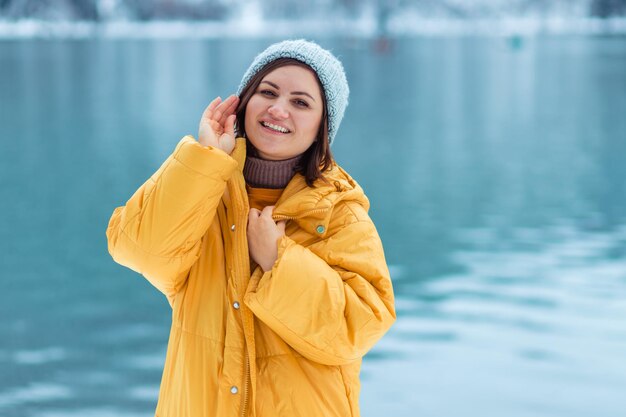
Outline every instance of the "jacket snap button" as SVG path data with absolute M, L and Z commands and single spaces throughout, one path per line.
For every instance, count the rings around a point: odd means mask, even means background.
M 232 230 L 230 231 L 235 231 L 235 224 L 232 224 L 230 229 Z
M 237 394 L 238 392 L 238 388 L 236 386 L 232 386 L 230 390 L 231 393 L 233 394 Z
M 324 233 L 325 229 L 326 228 L 322 225 L 318 225 L 316 229 L 317 233 L 321 234 Z
M 239 309 L 240 308 L 240 304 L 239 303 L 235 301 L 233 304 L 233 306 L 235 309 Z

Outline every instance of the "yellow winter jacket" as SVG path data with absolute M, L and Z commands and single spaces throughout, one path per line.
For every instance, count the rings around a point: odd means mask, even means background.
M 274 220 L 287 220 L 286 235 L 278 241 L 278 258 L 271 271 L 263 272 L 260 266 L 251 272 L 246 233 L 248 201 L 242 172 L 246 149 L 245 139 L 239 137 L 231 156 L 218 149 L 203 146 L 187 135 L 179 143 L 174 152 L 148 181 L 141 186 L 124 206 L 115 209 L 107 229 L 108 249 L 115 261 L 142 274 L 167 297 L 173 311 L 171 331 L 156 413 L 160 417 L 231 417 L 245 416 L 268 417 L 358 417 L 359 375 L 362 358 L 395 321 L 393 290 L 379 237 L 367 213 L 369 203 L 360 186 L 337 166 L 325 174 L 328 183 L 318 180 L 313 188 L 307 186 L 302 176 L 297 173 L 285 189 L 274 210 Z

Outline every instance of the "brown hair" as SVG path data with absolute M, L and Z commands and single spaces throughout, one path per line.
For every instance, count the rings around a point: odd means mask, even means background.
M 328 129 L 328 115 L 327 106 L 324 89 L 316 73 L 311 67 L 304 63 L 295 59 L 289 58 L 278 58 L 265 66 L 254 75 L 240 94 L 240 101 L 236 113 L 236 136 L 245 136 L 245 118 L 247 105 L 250 99 L 255 93 L 259 85 L 265 76 L 277 68 L 289 65 L 296 65 L 307 69 L 313 72 L 323 97 L 323 111 L 320 126 L 315 140 L 309 148 L 304 152 L 301 160 L 296 168 L 296 172 L 304 176 L 308 186 L 312 187 L 315 180 L 320 179 L 324 180 L 323 173 L 332 167 L 334 160 L 329 146 Z M 249 140 L 247 142 L 247 151 L 249 154 L 256 155 L 256 150 Z

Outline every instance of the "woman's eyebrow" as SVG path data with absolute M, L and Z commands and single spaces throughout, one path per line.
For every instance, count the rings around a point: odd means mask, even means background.
M 303 95 L 307 96 L 313 100 L 314 102 L 315 100 L 309 93 L 301 91 L 295 91 L 290 93 L 293 95 Z M 278 90 L 280 90 L 280 87 L 274 83 L 266 80 L 265 80 L 261 82 L 264 83 L 266 83 Z

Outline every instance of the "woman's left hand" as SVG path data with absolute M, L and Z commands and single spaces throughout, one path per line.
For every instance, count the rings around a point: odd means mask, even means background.
M 274 222 L 272 215 L 274 206 L 267 206 L 261 211 L 254 208 L 250 208 L 247 232 L 249 251 L 252 258 L 265 272 L 271 269 L 276 261 L 278 256 L 277 242 L 281 237 L 285 235 L 285 221 Z

